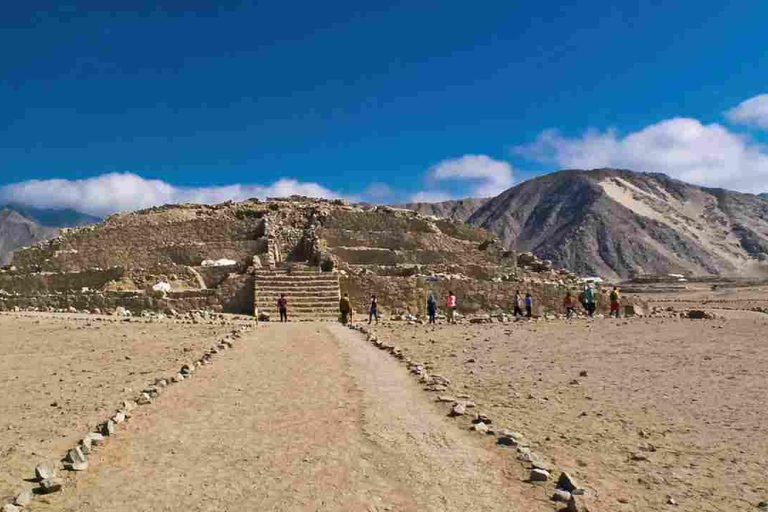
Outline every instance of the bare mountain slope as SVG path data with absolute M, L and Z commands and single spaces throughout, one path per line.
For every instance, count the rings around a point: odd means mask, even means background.
M 395 206 L 399 208 L 414 210 L 423 215 L 447 218 L 452 220 L 465 221 L 490 199 L 487 198 L 469 198 L 467 199 L 447 201 L 435 203 L 418 202 Z
M 6 265 L 11 262 L 13 251 L 22 247 L 29 246 L 41 241 L 50 239 L 58 236 L 60 228 L 80 226 L 97 223 L 102 219 L 68 209 L 43 209 L 19 205 L 0 205 L 0 265 Z
M 0 265 L 7 265 L 12 260 L 12 252 L 18 248 L 31 245 L 31 244 L 57 236 L 59 230 L 55 228 L 43 227 L 37 224 L 33 221 L 8 208 L 5 208 L 0 211 Z
M 613 278 L 626 277 L 634 273 L 690 273 L 698 275 L 720 275 L 749 276 L 768 275 L 768 204 L 768 200 L 753 195 L 689 185 L 660 174 L 650 174 L 619 170 L 604 169 L 589 171 L 560 171 L 525 182 L 488 201 L 468 219 L 471 224 L 491 230 L 514 250 L 529 251 L 575 271 Z

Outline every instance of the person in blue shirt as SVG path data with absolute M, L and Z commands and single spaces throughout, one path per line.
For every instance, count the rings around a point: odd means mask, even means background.
M 533 300 L 530 293 L 527 293 L 525 299 L 526 317 L 531 319 L 532 315 Z
M 430 294 L 427 301 L 427 305 L 429 320 L 429 324 L 436 324 L 437 308 L 437 302 L 434 295 Z

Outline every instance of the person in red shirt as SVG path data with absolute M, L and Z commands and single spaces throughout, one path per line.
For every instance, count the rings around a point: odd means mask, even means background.
M 457 306 L 456 296 L 454 295 L 453 291 L 449 291 L 449 294 L 447 300 L 448 319 L 450 323 L 456 323 L 455 315 L 455 311 Z
M 278 299 L 277 304 L 279 310 L 280 316 L 280 322 L 288 322 L 287 307 L 287 300 L 284 294 L 281 294 L 280 298 Z

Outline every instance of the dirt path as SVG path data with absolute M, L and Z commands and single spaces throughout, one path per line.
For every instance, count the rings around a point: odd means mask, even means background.
M 524 471 L 508 451 L 489 449 L 485 439 L 461 430 L 428 397 L 400 365 L 350 331 L 333 324 L 272 325 L 245 336 L 235 350 L 218 355 L 216 363 L 197 372 L 191 381 L 171 388 L 155 403 L 139 410 L 125 428 L 93 457 L 90 471 L 75 476 L 62 495 L 47 503 L 37 500 L 32 510 L 98 511 L 234 511 L 253 510 L 276 511 L 378 511 L 553 510 L 544 495 L 522 482 Z

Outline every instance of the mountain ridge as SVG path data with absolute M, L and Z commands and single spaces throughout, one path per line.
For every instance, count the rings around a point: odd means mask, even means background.
M 516 185 L 494 198 L 485 201 L 465 218 L 453 217 L 495 233 L 508 248 L 521 252 L 531 251 L 541 258 L 583 274 L 598 275 L 611 279 L 624 279 L 634 275 L 677 273 L 700 275 L 759 277 L 768 276 L 768 198 L 755 195 L 689 184 L 658 173 L 645 173 L 619 169 L 597 169 L 593 170 L 564 170 L 538 177 Z M 434 211 L 450 210 L 451 205 L 442 205 Z M 419 212 L 429 208 L 420 204 Z
M 59 235 L 61 228 L 76 227 L 101 222 L 99 218 L 69 209 L 43 209 L 20 205 L 11 204 L 7 205 L 0 205 L 0 265 L 7 265 L 12 262 L 13 252 L 20 248 L 29 246 L 42 241 L 54 238 Z

